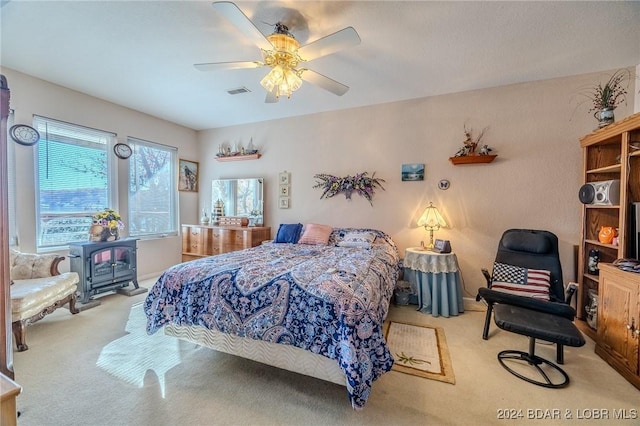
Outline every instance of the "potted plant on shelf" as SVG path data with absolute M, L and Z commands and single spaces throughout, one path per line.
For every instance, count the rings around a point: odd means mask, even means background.
M 599 84 L 588 89 L 582 94 L 592 101 L 592 106 L 589 111 L 594 113 L 594 117 L 598 120 L 600 129 L 614 122 L 614 110 L 620 104 L 626 101 L 627 90 L 631 74 L 628 69 L 620 69 L 612 74 L 605 84 Z

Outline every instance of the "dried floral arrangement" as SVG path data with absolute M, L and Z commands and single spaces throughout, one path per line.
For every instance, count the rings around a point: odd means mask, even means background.
M 599 111 L 603 109 L 615 109 L 616 106 L 626 101 L 627 89 L 632 75 L 628 69 L 620 69 L 613 73 L 605 84 L 598 83 L 598 85 L 586 89 L 580 94 L 592 102 L 592 106 L 589 110 L 589 112 Z
M 371 205 L 373 196 L 376 188 L 385 190 L 381 183 L 386 181 L 380 178 L 375 178 L 375 172 L 369 177 L 367 171 L 353 176 L 339 177 L 326 174 L 316 174 L 314 177 L 317 181 L 313 188 L 322 188 L 323 192 L 320 198 L 330 198 L 340 193 L 344 193 L 347 200 L 350 199 L 353 192 L 355 192 L 368 200 Z
M 481 130 L 477 137 L 474 138 L 472 135 L 472 129 L 468 129 L 466 125 L 464 127 L 465 140 L 463 142 L 463 146 L 456 152 L 455 157 L 458 157 L 472 155 L 487 155 L 491 149 L 486 145 L 481 145 L 481 142 L 485 134 L 488 129 L 488 126 Z M 482 146 L 480 150 L 477 154 L 475 151 L 478 146 Z

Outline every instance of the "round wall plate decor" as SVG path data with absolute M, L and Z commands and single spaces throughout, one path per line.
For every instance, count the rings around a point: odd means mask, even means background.
M 32 127 L 27 125 L 18 124 L 14 125 L 10 128 L 10 135 L 13 140 L 18 143 L 22 145 L 28 146 L 32 146 L 38 142 L 40 138 L 40 134 L 36 129 Z
M 441 179 L 438 184 L 438 188 L 442 190 L 447 190 L 450 186 L 450 184 L 449 180 L 445 179 Z

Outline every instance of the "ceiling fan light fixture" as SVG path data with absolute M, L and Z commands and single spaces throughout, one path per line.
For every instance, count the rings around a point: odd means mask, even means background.
M 201 71 L 211 71 L 221 69 L 231 69 L 269 67 L 269 73 L 259 82 L 268 92 L 265 102 L 270 103 L 276 102 L 280 95 L 285 94 L 290 97 L 292 93 L 301 87 L 303 73 L 305 81 L 341 97 L 348 91 L 349 87 L 310 69 L 297 67 L 301 64 L 332 54 L 346 48 L 360 44 L 361 40 L 354 27 L 348 27 L 302 46 L 289 31 L 288 26 L 279 21 L 275 25 L 274 32 L 268 36 L 264 35 L 237 5 L 229 1 L 214 1 L 213 6 L 216 10 L 226 17 L 229 22 L 259 47 L 262 53 L 263 61 L 221 62 L 194 64 L 195 68 Z
M 275 92 L 276 99 L 285 94 L 289 99 L 293 92 L 299 89 L 302 84 L 302 80 L 300 76 L 300 71 L 294 69 L 287 66 L 275 65 L 270 71 L 261 81 L 260 84 L 269 92 Z
M 301 45 L 298 42 L 291 34 L 274 33 L 267 37 L 267 38 L 278 52 L 283 53 L 287 53 L 293 55 L 297 55 L 297 52 Z
M 275 94 L 276 99 L 285 94 L 289 98 L 293 92 L 299 89 L 302 84 L 302 80 L 300 76 L 302 71 L 296 69 L 301 59 L 298 54 L 298 50 L 300 46 L 296 39 L 288 32 L 288 28 L 281 24 L 276 24 L 276 31 L 267 38 L 274 48 L 271 50 L 262 50 L 265 65 L 271 67 L 270 72 L 261 80 L 260 84 L 269 92 Z

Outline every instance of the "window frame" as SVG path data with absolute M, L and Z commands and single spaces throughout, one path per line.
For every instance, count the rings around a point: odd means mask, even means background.
M 131 201 L 132 193 L 131 191 L 132 183 L 131 177 L 132 173 L 131 167 L 135 164 L 138 148 L 140 145 L 169 152 L 171 157 L 169 163 L 171 168 L 170 175 L 170 196 L 172 207 L 169 208 L 172 212 L 171 229 L 165 231 L 144 233 L 134 232 L 129 227 L 129 236 L 131 237 L 145 240 L 163 238 L 174 236 L 178 236 L 180 232 L 179 213 L 178 180 L 178 148 L 172 146 L 151 141 L 127 135 L 126 142 L 132 148 L 133 154 L 128 158 L 127 173 L 127 187 L 126 192 L 127 206 L 127 217 L 129 222 L 133 222 L 133 208 L 135 204 Z
M 62 128 L 68 128 L 80 134 L 84 131 L 86 135 L 98 135 L 107 139 L 104 145 L 105 156 L 107 163 L 106 171 L 107 183 L 106 193 L 107 199 L 107 206 L 103 206 L 102 209 L 108 207 L 118 211 L 117 182 L 117 173 L 116 166 L 113 156 L 109 155 L 117 139 L 117 133 L 98 129 L 82 125 L 37 115 L 33 115 L 33 126 L 38 129 L 41 123 L 58 125 Z M 68 248 L 70 243 L 76 241 L 73 240 L 62 243 L 47 245 L 43 245 L 42 233 L 43 231 L 41 213 L 41 193 L 40 158 L 40 145 L 46 142 L 49 137 L 48 132 L 41 132 L 41 139 L 33 151 L 34 164 L 35 196 L 35 211 L 36 227 L 35 244 L 37 252 L 41 252 L 54 251 Z M 60 137 L 57 143 L 68 143 L 75 146 L 85 146 L 97 142 L 83 141 L 80 137 L 76 140 L 73 138 Z M 88 216 L 91 216 L 96 212 L 88 211 Z M 87 240 L 88 238 L 89 228 L 87 228 Z

